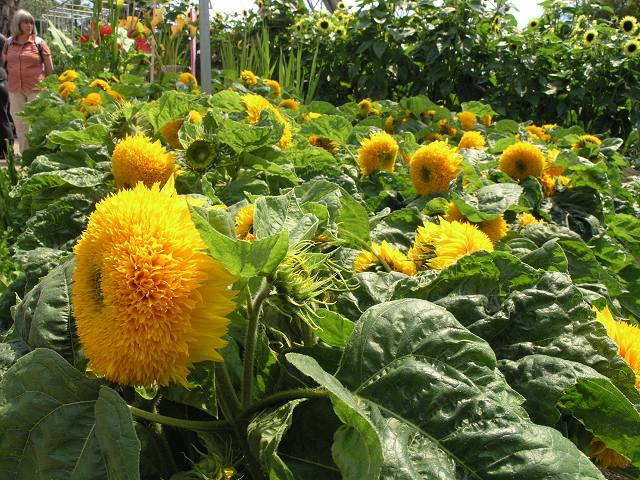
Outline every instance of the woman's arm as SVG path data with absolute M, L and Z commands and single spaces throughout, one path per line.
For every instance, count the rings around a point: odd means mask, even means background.
M 44 61 L 44 71 L 47 76 L 53 73 L 54 69 L 52 61 L 51 51 L 44 40 L 41 44 L 43 53 Z

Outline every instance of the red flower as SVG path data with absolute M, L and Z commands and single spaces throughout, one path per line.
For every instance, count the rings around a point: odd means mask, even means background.
M 112 33 L 112 26 L 110 25 L 106 25 L 100 28 L 100 35 L 102 36 L 111 35 Z
M 85 34 L 87 35 L 81 35 L 80 38 L 80 44 L 83 44 L 89 41 L 90 41 L 91 37 L 89 34 Z
M 147 53 L 151 53 L 152 49 L 151 44 L 142 38 L 137 37 L 134 41 L 135 41 L 136 50 Z

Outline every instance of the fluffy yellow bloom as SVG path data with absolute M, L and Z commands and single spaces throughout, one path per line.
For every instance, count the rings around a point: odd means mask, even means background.
M 637 19 L 632 16 L 626 16 L 621 19 L 620 23 L 620 27 L 626 34 L 632 35 L 637 29 Z
M 461 149 L 466 148 L 481 149 L 485 147 L 485 139 L 481 132 L 475 131 L 470 131 L 464 133 L 459 142 L 458 147 Z
M 602 140 L 595 136 L 586 134 L 588 135 L 582 135 L 577 143 L 573 144 L 572 147 L 573 150 L 578 150 L 585 147 L 588 143 L 599 146 L 602 144 Z
M 125 100 L 124 96 L 118 92 L 114 90 L 108 90 L 106 93 L 117 101 L 120 102 Z
M 195 77 L 195 76 L 188 72 L 183 72 L 179 77 L 179 82 L 190 88 L 193 91 L 197 91 L 198 87 L 198 83 L 196 78 Z
M 172 120 L 164 124 L 160 129 L 160 131 L 169 145 L 174 149 L 182 149 L 182 145 L 178 137 L 178 133 L 184 122 L 182 119 L 175 119 L 177 120 Z
M 421 115 L 425 118 L 430 119 L 428 118 L 433 118 L 436 114 L 436 110 L 430 109 L 430 110 L 423 111 Z
M 468 222 L 476 226 L 489 237 L 492 242 L 495 243 L 504 237 L 508 231 L 508 226 L 502 214 L 492 220 L 487 220 L 479 223 L 471 222 L 465 218 L 453 202 L 450 202 L 447 207 L 444 218 L 448 221 Z
M 266 99 L 260 95 L 252 94 L 248 94 L 241 97 L 247 110 L 248 119 L 251 124 L 256 124 L 259 122 L 261 114 L 263 110 L 268 110 L 272 112 L 280 124 L 284 126 L 284 130 L 282 135 L 276 146 L 283 149 L 289 148 L 292 144 L 292 129 L 290 124 L 282 115 L 280 111 L 276 108 Z
M 295 111 L 299 109 L 300 105 L 296 100 L 292 99 L 284 99 L 286 100 L 282 100 L 279 104 L 279 107 L 282 108 L 293 110 Z
M 189 123 L 195 124 L 196 123 L 200 123 L 204 120 L 202 116 L 198 111 L 192 110 L 188 112 L 188 119 Z
M 551 141 L 551 136 L 545 132 L 544 128 L 534 125 L 530 125 L 525 127 L 526 131 L 528 132 L 531 137 L 539 139 L 547 142 Z
M 500 169 L 508 175 L 517 180 L 521 181 L 531 176 L 537 177 L 541 175 L 545 163 L 545 159 L 541 150 L 532 144 L 525 142 L 518 142 L 505 149 L 500 158 L 499 163 Z
M 239 239 L 251 242 L 255 239 L 254 238 L 252 231 L 254 219 L 255 204 L 249 204 L 238 211 L 236 215 L 235 228 L 235 233 Z
M 323 149 L 334 155 L 338 153 L 339 147 L 338 143 L 328 138 L 322 137 L 315 135 L 311 135 L 308 139 L 309 143 L 312 145 Z
M 524 227 L 528 225 L 540 223 L 544 223 L 544 221 L 540 219 L 540 220 L 535 217 L 531 214 L 527 212 L 521 214 L 517 217 L 518 223 L 521 227 Z
M 251 71 L 249 70 L 243 70 L 240 75 L 240 78 L 242 82 L 245 86 L 251 86 L 256 84 L 257 82 L 257 78 L 255 74 Z
M 99 93 L 89 93 L 88 95 L 80 100 L 81 105 L 88 108 L 94 108 L 98 107 L 102 105 L 102 99 Z
M 95 88 L 99 88 L 104 91 L 107 92 L 111 89 L 109 83 L 104 80 L 100 79 L 96 79 L 90 83 L 88 87 Z
M 410 175 L 414 186 L 419 195 L 427 195 L 433 192 L 446 191 L 450 182 L 457 176 L 461 169 L 461 163 L 462 157 L 444 141 L 434 141 L 428 145 L 424 146 L 417 150 L 411 159 L 410 166 Z
M 601 467 L 605 469 L 614 468 L 624 468 L 629 466 L 630 462 L 628 459 L 614 450 L 606 447 L 604 443 L 596 437 L 594 437 L 590 445 L 588 456 L 592 459 Z
M 168 153 L 158 140 L 153 142 L 142 134 L 137 134 L 133 136 L 128 136 L 115 147 L 112 156 L 112 171 L 117 189 L 131 188 L 142 182 L 149 187 L 156 183 L 165 184 L 173 174 L 175 169 L 174 156 Z
M 613 317 L 608 307 L 607 305 L 602 311 L 593 306 L 593 309 L 596 313 L 596 317 L 606 328 L 608 336 L 615 342 L 618 347 L 618 353 L 626 362 L 636 375 L 636 388 L 640 391 L 640 327 L 621 321 L 616 321 Z
M 390 245 L 387 241 L 383 241 L 381 245 L 374 242 L 371 243 L 371 251 L 365 250 L 360 252 L 353 264 L 354 268 L 357 272 L 363 272 L 368 270 L 381 264 L 380 257 L 393 270 L 403 273 L 410 276 L 415 275 L 416 271 L 415 264 L 407 258 L 408 257 L 397 248 Z
M 65 70 L 57 79 L 61 82 L 71 82 L 78 78 L 79 74 L 77 71 L 73 70 Z
M 377 170 L 381 170 L 393 172 L 395 168 L 395 163 L 399 149 L 399 146 L 394 137 L 385 132 L 380 131 L 372 134 L 361 142 L 361 146 L 359 150 L 358 162 L 361 172 L 365 175 L 369 175 Z
M 482 122 L 485 127 L 490 127 L 492 123 L 492 116 L 490 115 L 484 115 L 482 118 Z
M 450 136 L 455 136 L 457 133 L 457 129 L 451 126 L 446 119 L 441 119 L 437 122 L 439 126 L 443 132 Z
M 69 81 L 68 81 L 61 83 L 58 88 L 58 92 L 66 101 L 76 90 L 76 86 L 73 82 Z
M 76 262 L 73 280 L 73 309 L 80 341 L 94 373 L 118 384 L 150 387 L 155 383 L 164 386 L 174 382 L 187 386 L 187 376 L 194 363 L 206 360 L 223 361 L 217 351 L 227 344 L 223 339 L 229 322 L 225 317 L 235 309 L 235 292 L 228 288 L 236 280 L 221 265 L 206 254 L 206 246 L 192 221 L 186 201 L 175 193 L 171 181 L 161 191 L 157 184 L 150 189 L 141 184 L 110 196 L 98 203 L 80 240 L 74 249 Z
M 477 116 L 472 112 L 468 111 L 464 111 L 457 114 L 458 120 L 463 130 L 467 131 L 472 129 L 476 125 L 477 121 Z
M 454 263 L 460 258 L 478 251 L 492 252 L 494 249 L 493 244 L 487 235 L 479 230 L 476 226 L 469 223 L 455 221 L 449 222 L 441 217 L 439 224 L 430 223 L 418 228 L 414 244 L 409 253 L 409 258 L 415 262 L 419 267 L 426 266 L 433 269 L 441 270 Z
M 320 117 L 321 116 L 323 116 L 319 113 L 315 112 L 309 112 L 303 116 L 303 120 L 304 122 L 308 122 Z
M 358 103 L 359 109 L 359 115 L 363 117 L 364 117 L 368 116 L 371 112 L 373 108 L 373 106 L 372 102 L 368 99 L 363 99 Z
M 385 121 L 385 131 L 390 134 L 393 133 L 394 117 L 389 115 Z
M 271 90 L 271 97 L 275 99 L 280 97 L 282 92 L 280 84 L 277 81 L 273 80 L 265 80 L 265 85 L 269 87 Z

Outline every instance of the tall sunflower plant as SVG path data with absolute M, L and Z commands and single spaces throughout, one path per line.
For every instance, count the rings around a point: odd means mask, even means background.
M 636 478 L 640 462 L 640 414 L 637 274 L 640 257 L 637 182 L 622 173 L 630 166 L 619 139 L 579 128 L 503 118 L 489 104 L 469 103 L 448 110 L 425 96 L 379 101 L 363 98 L 337 106 L 324 102 L 293 105 L 285 89 L 227 89 L 203 96 L 188 75 L 153 85 L 120 101 L 108 92 L 119 87 L 113 79 L 89 79 L 81 72 L 66 72 L 24 112 L 32 125 L 31 142 L 6 196 L 15 200 L 9 235 L 3 237 L 17 270 L 9 285 L 0 284 L 0 433 L 0 471 L 16 478 L 68 478 L 70 471 L 96 479 L 126 476 L 133 478 L 386 478 L 402 471 L 420 471 L 420 478 L 515 478 Z

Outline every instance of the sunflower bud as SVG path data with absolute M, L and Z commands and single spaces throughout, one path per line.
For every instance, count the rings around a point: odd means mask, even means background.
M 196 172 L 203 173 L 210 169 L 215 164 L 218 157 L 218 149 L 215 142 L 207 139 L 199 138 L 190 143 L 185 152 L 185 161 L 188 167 Z

